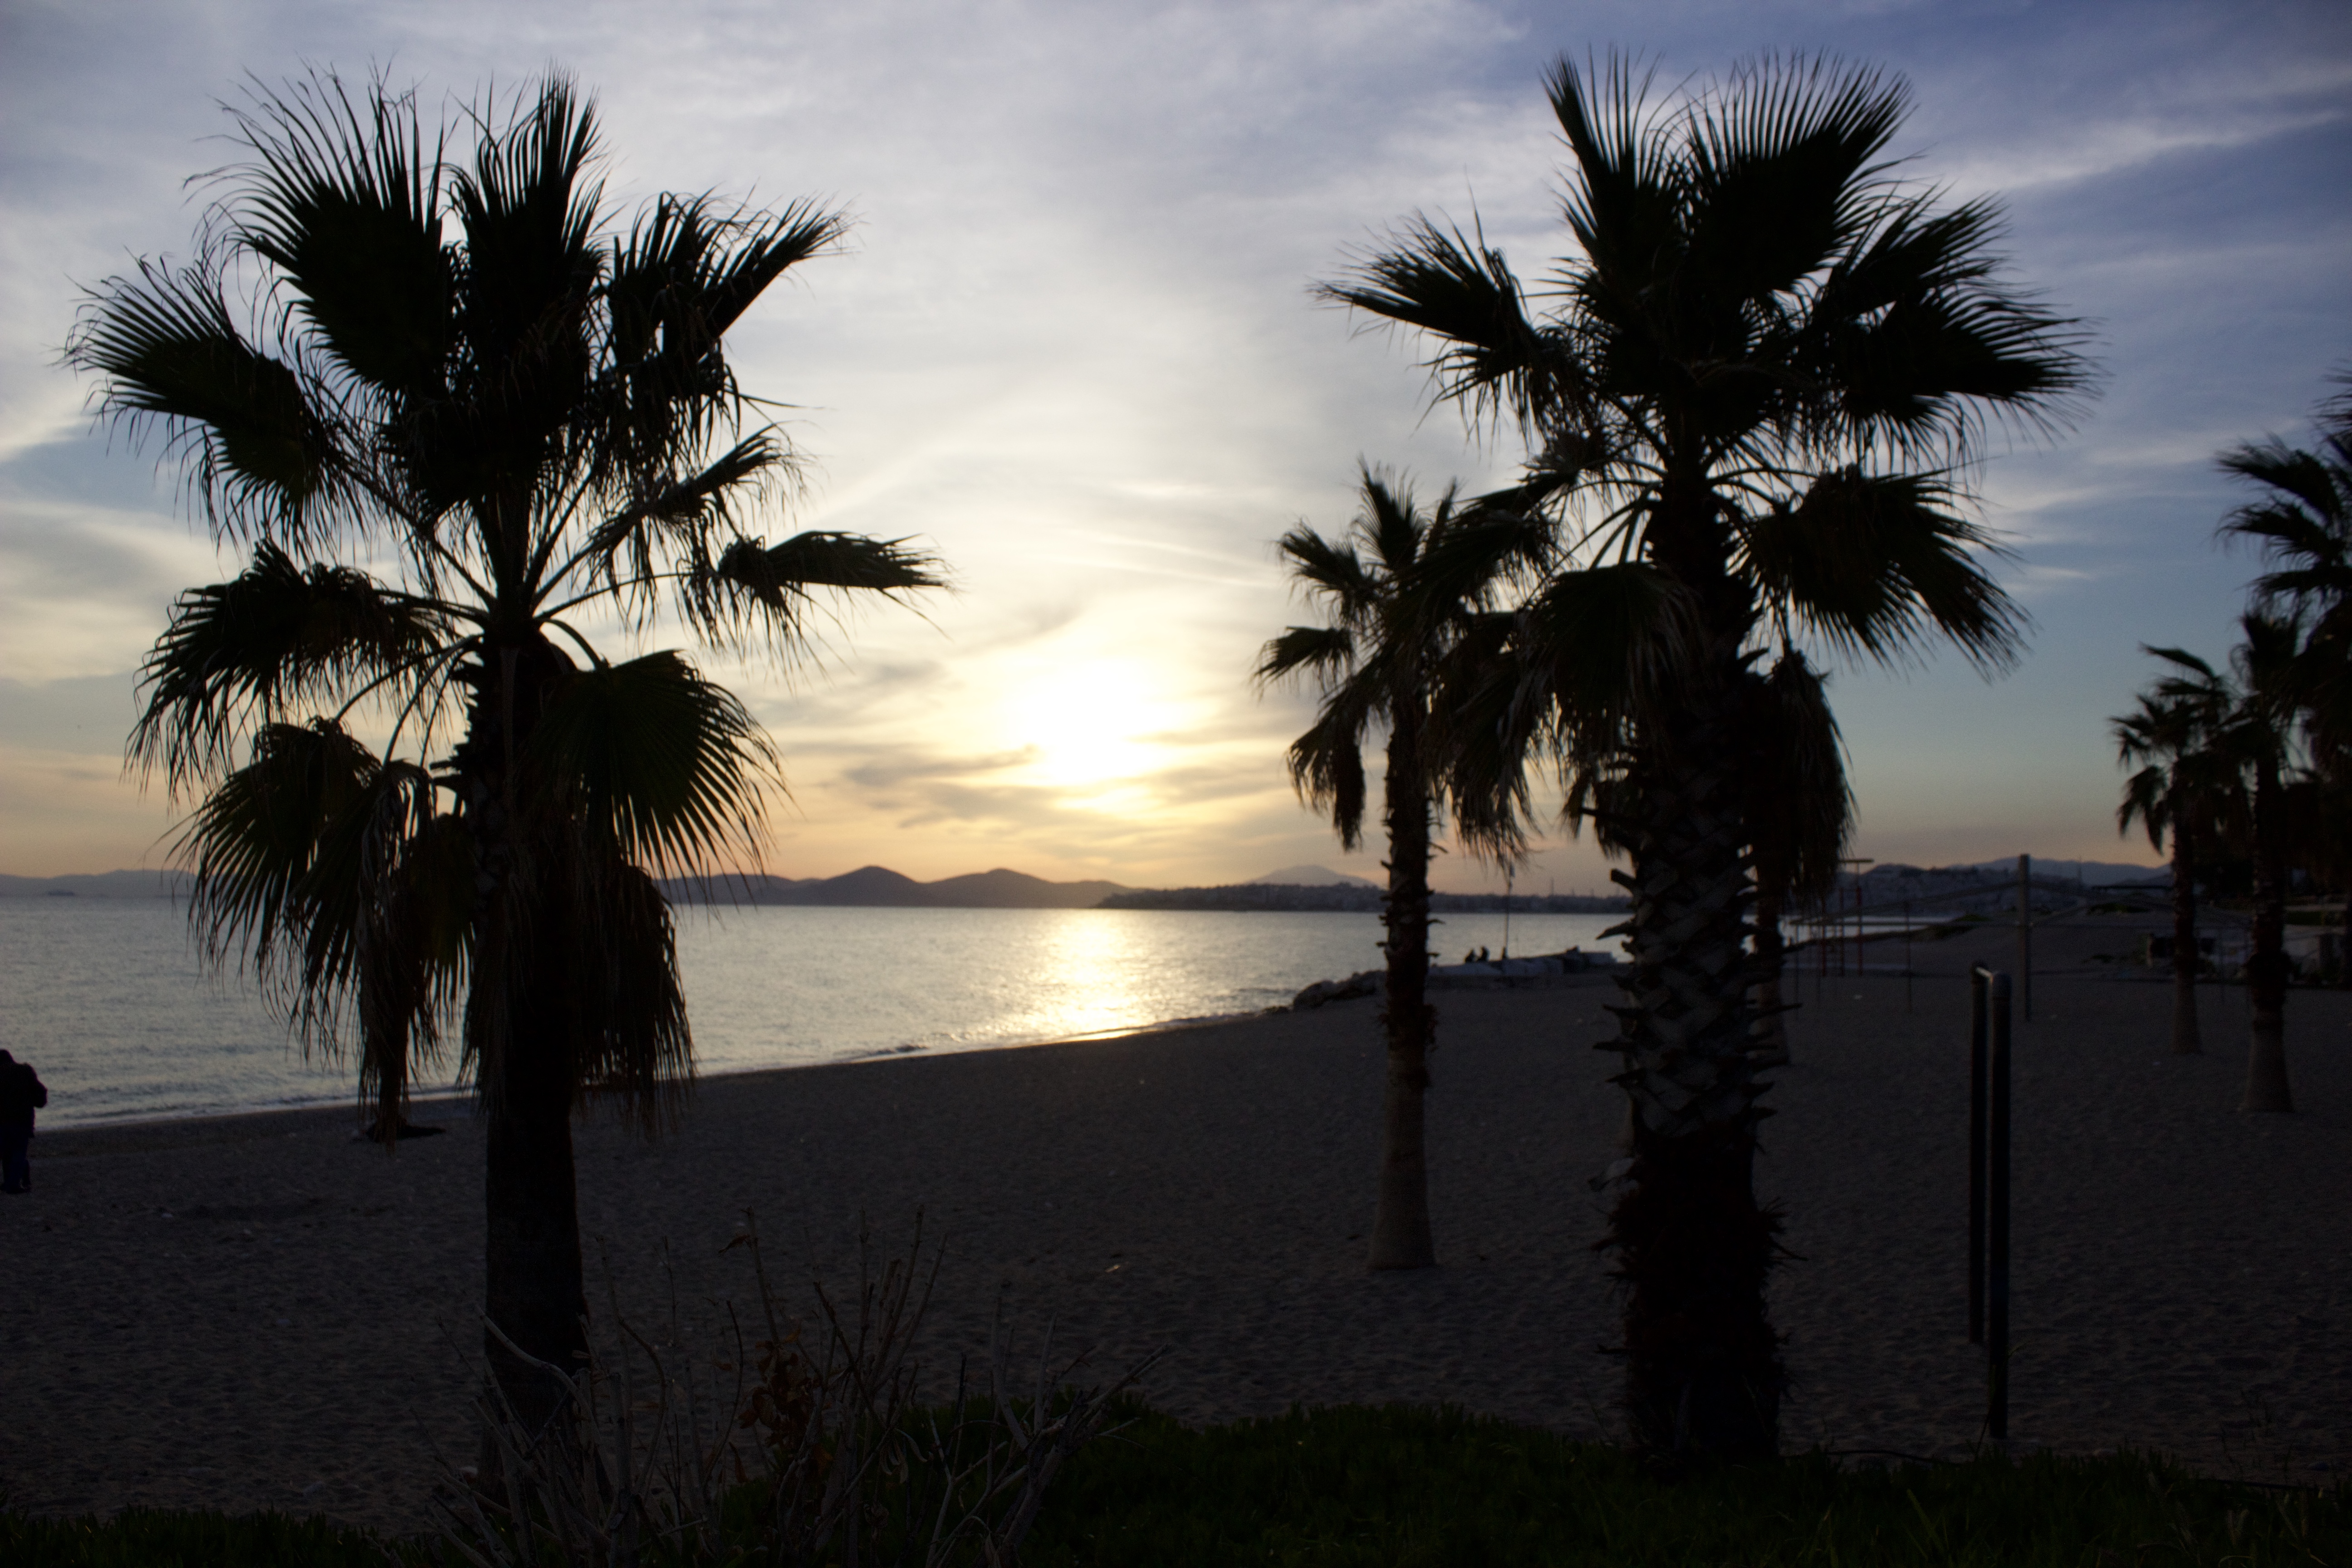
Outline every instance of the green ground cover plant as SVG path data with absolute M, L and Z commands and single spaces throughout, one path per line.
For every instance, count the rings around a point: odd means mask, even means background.
M 1121 1429 L 1079 1450 L 1055 1485 L 1018 1560 L 1028 1568 L 1280 1565 L 1284 1568 L 1827 1568 L 1846 1563 L 1906 1568 L 2340 1568 L 2352 1563 L 2352 1499 L 2342 1487 L 2321 1490 L 2203 1479 L 2140 1454 L 2086 1458 L 1988 1454 L 1960 1464 L 1922 1464 L 1816 1453 L 1665 1477 L 1621 1449 L 1449 1409 L 1334 1407 L 1196 1430 L 1133 1405 Z M 16 1568 L 185 1568 L 279 1563 L 321 1568 L 461 1563 L 444 1544 L 388 1539 L 315 1519 L 134 1510 L 110 1520 L 39 1520 L 0 1511 L 0 1560 Z M 787 1562 L 742 1549 L 740 1540 L 692 1559 L 654 1545 L 645 1563 Z
M 1448 1409 L 1339 1407 L 1195 1431 L 1149 1413 L 1074 1458 L 1023 1556 L 1031 1568 L 1260 1563 L 1307 1568 L 1492 1565 L 1795 1568 L 1799 1565 L 2038 1565 L 2352 1563 L 2352 1506 L 2344 1495 L 2206 1480 L 2139 1455 L 2089 1458 L 1981 1457 L 1965 1464 L 1867 1466 L 1819 1454 L 1662 1477 L 1622 1450 Z
M 110 1518 L 36 1519 L 16 1511 L 0 1511 L 0 1560 L 14 1568 L 224 1568 L 267 1564 L 273 1568 L 383 1568 L 400 1559 L 388 1555 L 386 1542 L 369 1531 L 337 1526 L 320 1518 L 299 1519 L 278 1513 L 231 1515 L 217 1511 L 131 1509 Z

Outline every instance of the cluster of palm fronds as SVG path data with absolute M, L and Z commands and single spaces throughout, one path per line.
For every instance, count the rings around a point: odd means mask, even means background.
M 1007 1564 L 1014 1561 L 1048 1489 L 1078 1447 L 1114 1426 L 1114 1407 L 1158 1356 L 1148 1357 L 1107 1386 L 1071 1387 L 1083 1357 L 1056 1362 L 1049 1324 L 1024 1386 L 1012 1386 L 1013 1341 L 1001 1321 L 992 1331 L 985 1386 L 973 1387 L 961 1369 L 950 1392 L 926 1380 L 915 1352 L 942 1252 L 923 1253 L 919 1215 L 905 1255 L 876 1262 L 862 1234 L 857 1277 L 845 1298 L 812 1275 L 812 1311 L 794 1316 L 764 1269 L 755 1222 L 732 1243 L 749 1249 L 753 1299 L 744 1310 L 722 1303 L 698 1326 L 682 1320 L 673 1287 L 668 1321 L 650 1330 L 622 1316 L 614 1291 L 606 1331 L 582 1368 L 534 1367 L 563 1389 L 551 1419 L 535 1420 L 488 1379 L 480 1400 L 488 1462 L 478 1470 L 453 1471 L 433 1503 L 445 1543 L 476 1568 L 636 1568 L 637 1564 L 731 1563 L 897 1565 Z

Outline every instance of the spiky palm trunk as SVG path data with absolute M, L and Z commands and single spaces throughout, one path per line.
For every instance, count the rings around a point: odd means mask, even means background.
M 2171 816 L 2173 829 L 2172 884 L 2173 942 L 2173 1000 L 2171 1018 L 2171 1051 L 2175 1054 L 2201 1054 L 2201 1037 L 2198 1010 L 2197 983 L 2200 967 L 2196 931 L 2197 915 L 2194 847 L 2185 812 L 2186 802 L 2181 792 L 2176 790 Z
M 2292 1112 L 2293 1105 L 2284 1047 L 2284 1016 L 2289 968 L 2284 944 L 2285 879 L 2279 834 L 2279 770 L 2275 760 L 2265 756 L 2258 763 L 2254 805 L 2255 886 L 2251 952 L 2246 967 L 2251 1011 L 2251 1043 L 2243 1111 Z
M 582 977 L 570 973 L 569 928 L 583 912 L 571 908 L 559 816 L 530 777 L 530 737 L 541 716 L 574 667 L 536 632 L 490 652 L 474 677 L 467 738 L 457 750 L 477 854 L 476 979 L 467 1022 L 486 1114 L 486 1359 L 501 1392 L 530 1430 L 561 1410 L 566 1392 L 516 1354 L 569 1371 L 586 1354 L 584 1280 L 578 1235 L 572 1121 Z
M 1636 1446 L 1657 1455 L 1751 1458 L 1774 1454 L 1782 1374 L 1764 1297 L 1779 1220 L 1756 1202 L 1752 1178 L 1761 1085 L 1751 1058 L 1751 988 L 1760 977 L 1748 946 L 1750 889 L 1727 680 L 1694 692 L 1645 737 L 1628 795 L 1631 872 L 1612 872 L 1632 899 L 1621 1037 L 1603 1046 L 1622 1052 L 1625 1068 L 1616 1079 L 1631 1098 L 1632 1166 L 1608 1235 L 1626 1291 L 1627 1415 Z
M 1417 698 L 1400 698 L 1391 704 L 1385 784 L 1386 826 L 1389 843 L 1388 889 L 1384 902 L 1386 989 L 1382 1017 L 1387 1051 L 1380 1176 L 1368 1265 L 1374 1269 L 1419 1268 L 1435 1265 L 1428 1203 L 1425 1131 L 1427 1063 L 1436 1015 L 1426 1000 L 1431 801 L 1422 758 L 1423 716 Z

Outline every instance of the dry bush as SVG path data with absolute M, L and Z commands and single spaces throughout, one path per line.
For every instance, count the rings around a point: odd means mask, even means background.
M 1050 1484 L 1074 1452 L 1111 1426 L 1114 1403 L 1159 1357 L 1154 1353 L 1104 1387 L 1072 1386 L 1084 1354 L 1056 1363 L 1049 1323 L 1023 1387 L 1007 1387 L 1013 1338 L 1001 1318 L 992 1326 L 985 1389 L 973 1388 L 961 1364 L 946 1404 L 922 1404 L 916 1346 L 943 1253 L 935 1247 L 925 1264 L 919 1215 L 907 1252 L 875 1268 L 869 1237 L 861 1229 L 856 1291 L 841 1300 L 810 1269 L 812 1312 L 788 1312 L 761 1262 L 756 1220 L 730 1247 L 748 1247 L 756 1311 L 716 1301 L 698 1336 L 678 1308 L 673 1273 L 667 1321 L 652 1332 L 623 1317 L 606 1268 L 611 1314 L 585 1367 L 571 1373 L 535 1363 L 569 1387 L 565 1406 L 543 1430 L 530 1432 L 491 1379 L 480 1401 L 488 1462 L 478 1472 L 454 1471 L 434 1501 L 445 1551 L 481 1568 L 577 1564 L 601 1568 L 729 1563 L 869 1568 L 1012 1563 Z

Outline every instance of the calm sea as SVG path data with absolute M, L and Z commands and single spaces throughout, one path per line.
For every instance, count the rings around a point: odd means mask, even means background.
M 916 1052 L 965 1050 L 1076 1037 L 1285 1005 L 1305 984 L 1379 966 L 1377 916 L 1331 913 L 756 908 L 680 911 L 678 947 L 700 1072 L 704 1075 Z M 0 900 L 0 1045 L 37 1066 L 52 1094 L 42 1124 L 58 1126 L 341 1101 L 356 1092 L 351 1068 L 303 1057 L 246 977 L 209 974 L 196 959 L 181 910 L 166 900 L 40 898 Z M 1612 945 L 1599 935 L 1620 916 L 1512 916 L 1507 945 L 1523 956 Z M 1446 916 L 1432 944 L 1450 962 L 1474 946 L 1505 947 L 1503 916 Z

